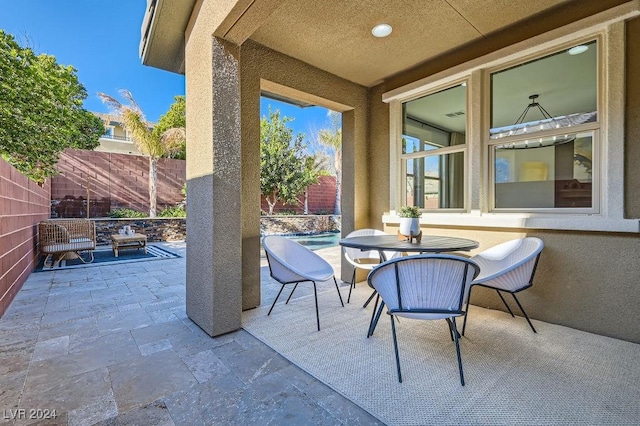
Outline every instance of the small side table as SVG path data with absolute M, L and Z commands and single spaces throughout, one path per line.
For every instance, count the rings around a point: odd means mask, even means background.
M 147 236 L 143 234 L 137 233 L 132 234 L 134 235 L 118 234 L 112 234 L 111 237 L 112 247 L 116 258 L 119 254 L 119 250 L 128 249 L 138 249 L 143 248 L 146 255 L 146 250 Z

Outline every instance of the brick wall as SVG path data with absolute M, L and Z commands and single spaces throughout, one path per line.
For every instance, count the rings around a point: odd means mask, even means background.
M 60 157 L 57 167 L 60 174 L 53 178 L 51 183 L 52 217 L 86 217 L 87 186 L 89 186 L 89 209 L 90 217 L 104 217 L 110 210 L 125 207 L 145 212 L 149 211 L 148 182 L 148 174 L 149 162 L 147 157 L 135 155 L 79 150 L 66 150 Z M 186 177 L 185 160 L 160 159 L 158 165 L 157 196 L 158 211 L 166 206 L 180 203 L 183 199 L 181 192 Z
M 312 214 L 320 213 L 325 214 L 331 214 L 334 212 L 336 189 L 336 176 L 321 176 L 318 183 L 309 187 L 308 201 L 309 213 Z M 274 213 L 285 211 L 294 211 L 299 214 L 303 214 L 304 204 L 304 197 L 301 195 L 299 205 L 284 205 L 277 203 L 274 209 Z M 263 196 L 261 199 L 261 210 L 268 213 L 269 207 Z
M 34 268 L 37 260 L 37 225 L 41 220 L 49 219 L 50 205 L 50 187 L 48 183 L 41 187 L 29 180 L 4 160 L 0 159 L 0 317 L 1 317 Z

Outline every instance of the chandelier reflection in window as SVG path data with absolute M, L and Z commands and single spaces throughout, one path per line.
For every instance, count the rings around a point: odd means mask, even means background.
M 557 129 L 569 127 L 589 122 L 595 121 L 596 112 L 580 113 L 576 113 L 564 116 L 552 117 L 546 109 L 536 100 L 539 96 L 538 94 L 528 96 L 531 101 L 513 125 L 493 129 L 491 139 L 498 139 L 506 137 L 523 135 L 540 131 Z M 563 135 L 544 138 L 534 138 L 531 140 L 519 141 L 497 146 L 498 149 L 524 149 L 558 145 L 570 142 L 575 140 L 575 135 Z M 543 118 L 537 121 L 525 122 L 525 119 L 528 113 L 532 108 L 537 109 Z

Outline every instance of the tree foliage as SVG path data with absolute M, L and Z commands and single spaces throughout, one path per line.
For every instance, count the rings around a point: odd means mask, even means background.
M 103 102 L 109 106 L 130 134 L 139 151 L 149 157 L 149 188 L 150 216 L 155 218 L 157 211 L 157 169 L 158 159 L 162 157 L 169 157 L 178 150 L 185 140 L 185 128 L 170 128 L 162 132 L 155 132 L 146 120 L 142 110 L 128 90 L 120 90 L 120 95 L 127 101 L 126 105 L 111 96 L 101 93 L 97 93 Z
M 0 154 L 24 174 L 36 182 L 42 182 L 48 177 L 56 174 L 55 166 L 61 152 L 68 148 L 81 149 L 93 149 L 99 145 L 99 138 L 105 131 L 102 121 L 82 107 L 83 101 L 87 95 L 86 90 L 77 78 L 75 69 L 71 66 L 59 65 L 53 56 L 44 54 L 36 55 L 31 49 L 22 47 L 15 41 L 14 37 L 0 29 Z
M 184 96 L 175 96 L 174 102 L 166 113 L 162 115 L 153 130 L 156 137 L 159 137 L 169 130 L 175 128 L 182 129 L 186 129 L 186 102 Z M 186 139 L 183 139 L 179 147 L 178 146 L 168 157 L 185 160 L 186 158 Z
M 306 191 L 307 187 L 316 182 L 321 173 L 321 169 L 318 165 L 316 159 L 306 153 L 306 146 L 303 142 L 304 134 L 297 134 L 294 138 L 293 130 L 286 125 L 294 119 L 287 117 L 280 117 L 280 112 L 276 110 L 275 112 L 269 111 L 269 117 L 263 117 L 260 122 L 261 132 L 260 154 L 261 164 L 260 189 L 262 194 L 266 199 L 269 206 L 269 214 L 273 214 L 273 209 L 277 202 L 285 204 L 299 204 L 298 197 Z

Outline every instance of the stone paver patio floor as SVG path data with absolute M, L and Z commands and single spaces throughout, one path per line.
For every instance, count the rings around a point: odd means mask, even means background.
M 272 424 L 376 424 L 377 420 L 354 404 L 300 369 L 243 330 L 212 339 L 188 318 L 185 311 L 185 243 L 163 243 L 162 246 L 184 257 L 32 274 L 0 321 L 0 424 L 139 425 Z M 263 279 L 263 301 L 270 302 L 279 287 Z M 340 254 L 329 253 L 338 259 Z

